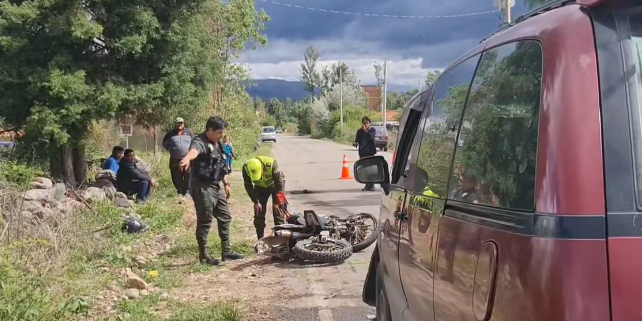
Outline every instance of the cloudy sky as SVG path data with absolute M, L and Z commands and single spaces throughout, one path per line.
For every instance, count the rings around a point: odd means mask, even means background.
M 240 61 L 248 65 L 251 74 L 255 79 L 276 78 L 288 80 L 299 80 L 300 66 L 306 46 L 313 45 L 321 52 L 319 65 L 323 66 L 340 60 L 346 62 L 356 73 L 363 84 L 375 83 L 373 61 L 388 61 L 388 83 L 417 87 L 418 80 L 423 80 L 428 70 L 442 68 L 496 30 L 502 22 L 502 13 L 498 12 L 456 17 L 430 18 L 386 17 L 380 15 L 411 16 L 442 16 L 463 15 L 497 10 L 494 0 L 279 0 L 256 0 L 256 6 L 265 10 L 272 19 L 267 25 L 268 46 L 263 48 L 245 53 Z M 528 11 L 525 2 L 530 0 L 517 0 L 512 15 L 516 17 Z M 328 10 L 338 11 L 343 13 L 333 13 Z M 328 11 L 312 10 L 323 9 Z

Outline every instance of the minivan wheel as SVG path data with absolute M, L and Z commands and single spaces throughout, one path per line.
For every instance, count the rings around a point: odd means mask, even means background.
M 377 294 L 376 299 L 376 321 L 392 321 L 389 304 L 383 281 L 381 269 L 380 267 L 377 268 L 376 287 Z

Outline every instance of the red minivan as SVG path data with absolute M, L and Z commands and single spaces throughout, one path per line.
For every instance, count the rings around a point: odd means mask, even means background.
M 433 87 L 416 95 L 405 108 L 391 168 L 380 155 L 356 161 L 354 171 L 357 182 L 381 184 L 384 190 L 380 214 L 381 230 L 363 290 L 363 301 L 377 307 L 377 320 L 414 321 L 528 321 L 625 321 L 642 320 L 642 252 L 642 200 L 642 1 L 580 0 L 554 1 L 523 16 L 484 41 L 445 70 Z

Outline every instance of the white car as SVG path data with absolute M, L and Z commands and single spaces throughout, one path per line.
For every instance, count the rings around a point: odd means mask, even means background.
M 262 142 L 269 141 L 276 143 L 277 139 L 276 132 L 276 130 L 274 126 L 264 126 L 263 128 L 262 126 L 261 140 Z

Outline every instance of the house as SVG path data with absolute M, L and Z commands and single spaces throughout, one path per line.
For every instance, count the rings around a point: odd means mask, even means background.
M 377 85 L 361 85 L 360 87 L 365 91 L 367 99 L 367 107 L 368 109 L 377 111 L 381 110 L 382 94 L 381 87 Z

